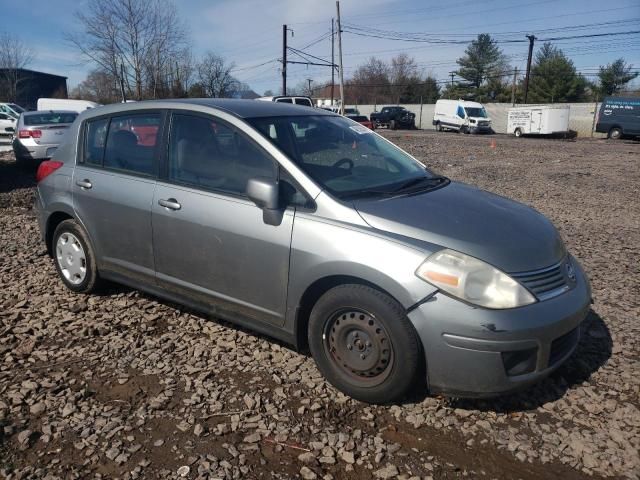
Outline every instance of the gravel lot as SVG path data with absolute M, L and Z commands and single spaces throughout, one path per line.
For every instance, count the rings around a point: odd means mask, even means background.
M 113 286 L 99 296 L 75 296 L 63 288 L 39 239 L 36 222 L 30 209 L 34 188 L 33 173 L 17 169 L 10 153 L 0 153 L 0 452 L 0 475 L 9 478 L 384 478 L 640 478 L 640 200 L 640 144 L 594 140 L 567 141 L 389 131 L 388 136 L 439 173 L 530 204 L 554 220 L 571 251 L 581 260 L 591 279 L 595 302 L 576 354 L 550 378 L 523 393 L 494 400 L 475 401 L 435 398 L 420 390 L 402 405 L 372 407 L 349 399 L 336 392 L 321 377 L 310 358 L 276 342 L 123 287 Z

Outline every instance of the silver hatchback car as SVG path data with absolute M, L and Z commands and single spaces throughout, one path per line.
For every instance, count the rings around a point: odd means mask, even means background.
M 311 352 L 321 372 L 336 387 L 354 398 L 375 403 L 397 401 L 419 382 L 435 392 L 458 396 L 493 396 L 525 387 L 548 375 L 571 355 L 579 340 L 581 323 L 589 311 L 591 293 L 587 278 L 577 261 L 567 252 L 554 225 L 532 208 L 435 174 L 386 139 L 351 120 L 325 111 L 271 102 L 202 99 L 111 105 L 81 113 L 52 159 L 39 166 L 37 204 L 41 233 L 64 284 L 75 292 L 90 293 L 103 279 L 123 283 L 280 339 Z

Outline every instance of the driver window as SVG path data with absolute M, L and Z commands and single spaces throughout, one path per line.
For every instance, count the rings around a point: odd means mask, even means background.
M 463 119 L 465 118 L 465 114 L 464 109 L 462 106 L 458 106 L 457 112 L 457 116 L 458 116 Z

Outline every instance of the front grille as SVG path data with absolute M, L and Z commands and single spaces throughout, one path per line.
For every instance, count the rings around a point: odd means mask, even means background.
M 548 365 L 552 366 L 555 364 L 568 354 L 577 344 L 579 340 L 580 332 L 579 327 L 578 327 L 564 335 L 553 340 L 550 351 L 549 361 Z
M 547 299 L 560 294 L 567 290 L 569 286 L 567 282 L 566 269 L 566 260 L 555 265 L 542 269 L 534 271 L 511 274 L 511 276 L 522 284 L 540 300 Z
M 481 121 L 477 124 L 480 126 L 488 126 L 489 124 L 489 123 L 485 121 Z

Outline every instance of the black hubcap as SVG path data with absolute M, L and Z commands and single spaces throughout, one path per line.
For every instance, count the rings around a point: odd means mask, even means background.
M 369 386 L 376 385 L 384 381 L 390 373 L 393 361 L 393 349 L 388 335 L 382 323 L 372 315 L 363 311 L 349 310 L 335 313 L 328 321 L 324 336 L 325 350 L 339 373 L 350 381 Z

